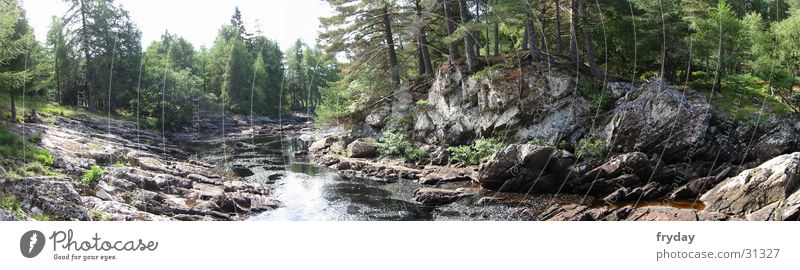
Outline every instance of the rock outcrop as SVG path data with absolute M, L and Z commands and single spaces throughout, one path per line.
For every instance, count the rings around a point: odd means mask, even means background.
M 574 158 L 567 152 L 551 147 L 522 144 L 513 144 L 494 154 L 484 163 L 480 165 L 478 181 L 482 187 L 492 190 L 528 193 L 539 193 L 556 192 L 570 179 L 567 168 L 574 163 Z
M 767 216 L 773 219 L 785 219 L 790 218 L 792 213 L 800 202 L 800 194 L 796 194 L 800 183 L 800 151 L 795 153 L 778 156 L 752 169 L 746 170 L 734 177 L 726 179 L 704 194 L 700 199 L 706 206 L 706 209 L 740 217 L 761 211 L 760 216 Z M 773 214 L 763 213 L 768 212 Z
M 42 178 L 28 178 L 9 180 L 0 184 L 0 193 L 13 195 L 19 199 L 25 209 L 31 209 L 31 212 L 38 212 L 58 220 L 84 221 L 90 219 L 87 208 L 85 206 L 81 197 L 75 189 L 69 179 L 50 177 Z
M 649 153 L 663 154 L 662 159 L 670 161 L 682 158 L 687 154 L 693 154 L 687 152 L 701 144 L 711 119 L 710 105 L 703 96 L 696 93 L 692 89 L 679 90 L 660 80 L 644 84 L 635 94 L 626 96 L 626 100 L 614 109 L 611 121 L 605 128 L 606 143 L 613 152 L 623 153 L 639 151 Z
M 575 95 L 577 89 L 571 76 L 558 72 L 548 72 L 546 66 L 527 67 L 520 74 L 516 68 L 501 69 L 487 69 L 485 76 L 465 76 L 458 67 L 447 67 L 440 70 L 428 93 L 427 104 L 416 114 L 414 128 L 416 136 L 422 141 L 432 144 L 463 144 L 475 138 L 503 130 L 515 131 L 511 135 L 521 142 L 532 138 L 559 139 L 563 137 L 568 138 L 581 130 L 583 117 L 589 110 L 589 102 L 580 95 Z

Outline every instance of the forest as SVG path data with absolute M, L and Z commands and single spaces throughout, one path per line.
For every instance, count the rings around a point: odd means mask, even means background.
M 256 29 L 246 29 L 240 11 L 235 9 L 229 24 L 221 25 L 212 48 L 197 47 L 175 33 L 164 32 L 160 41 L 141 45 L 141 33 L 125 9 L 111 1 L 68 1 L 70 10 L 61 16 L 54 16 L 47 32 L 47 41 L 37 42 L 18 1 L 4 0 L 2 47 L 2 89 L 11 105 L 2 116 L 13 120 L 19 116 L 14 105 L 22 95 L 52 103 L 125 116 L 138 116 L 154 124 L 162 119 L 171 127 L 186 125 L 190 120 L 193 106 L 224 108 L 233 112 L 275 116 L 280 112 L 316 113 L 320 121 L 344 117 L 388 95 L 400 84 L 412 84 L 432 78 L 441 64 L 465 62 L 473 73 L 521 52 L 582 70 L 600 80 L 621 79 L 633 81 L 657 77 L 707 90 L 733 91 L 744 85 L 755 85 L 757 91 L 767 91 L 794 112 L 798 110 L 797 78 L 800 74 L 799 39 L 800 13 L 797 2 L 780 0 L 689 0 L 571 1 L 425 0 L 403 1 L 333 0 L 327 1 L 335 10 L 333 17 L 320 18 L 322 24 L 318 44 L 305 44 L 299 41 L 291 47 L 283 49 Z
M 150 44 L 142 44 L 143 34 L 120 0 L 64 0 L 67 12 L 53 16 L 48 29 L 32 29 L 21 0 L 0 0 L 0 220 L 677 220 L 800 220 L 800 38 L 800 1 L 789 0 L 320 0 L 331 11 L 320 18 L 315 42 L 299 39 L 285 49 L 262 28 L 291 26 L 249 26 L 259 10 L 230 9 L 230 20 L 209 31 L 217 35 L 210 47 L 194 44 L 177 32 L 167 31 Z M 45 40 L 36 40 L 34 31 L 46 31 Z
M 50 29 L 36 29 L 47 32 L 47 40 L 43 42 L 36 41 L 19 2 L 3 0 L 3 8 L 2 84 L 4 98 L 8 103 L 3 115 L 7 119 L 22 121 L 17 107 L 23 94 L 30 102 L 53 104 L 113 116 L 138 118 L 144 127 L 161 127 L 162 120 L 167 128 L 176 129 L 190 125 L 197 107 L 217 111 L 223 109 L 236 113 L 276 116 L 282 103 L 284 112 L 311 112 L 321 101 L 321 89 L 338 80 L 340 64 L 322 50 L 298 40 L 291 48 L 280 49 L 276 42 L 263 35 L 256 29 L 246 29 L 240 11 L 235 8 L 229 24 L 221 25 L 212 48 L 197 47 L 176 33 L 165 32 L 157 42 L 142 44 L 140 31 L 125 9 L 111 1 L 66 1 L 70 7 L 68 12 L 62 16 L 53 16 Z

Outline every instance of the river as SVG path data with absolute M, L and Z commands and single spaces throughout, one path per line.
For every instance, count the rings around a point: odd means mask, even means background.
M 196 144 L 191 146 L 197 158 L 207 163 L 223 165 L 231 173 L 251 181 L 262 182 L 271 188 L 271 196 L 283 202 L 284 207 L 269 211 L 250 217 L 250 220 L 261 221 L 278 220 L 301 221 L 308 220 L 323 221 L 371 220 L 511 220 L 521 206 L 542 208 L 553 202 L 550 197 L 540 196 L 528 196 L 511 205 L 501 205 L 479 206 L 474 203 L 483 195 L 503 195 L 481 189 L 476 185 L 466 182 L 445 184 L 438 187 L 450 189 L 463 188 L 472 188 L 478 195 L 444 206 L 435 207 L 426 207 L 413 202 L 412 198 L 415 190 L 423 186 L 414 181 L 402 180 L 391 182 L 364 180 L 346 180 L 330 169 L 310 163 L 306 160 L 293 158 L 292 152 L 307 148 L 307 144 L 295 137 L 266 136 L 252 139 L 235 140 L 228 141 L 223 148 L 221 142 Z M 558 198 L 559 202 L 565 198 Z

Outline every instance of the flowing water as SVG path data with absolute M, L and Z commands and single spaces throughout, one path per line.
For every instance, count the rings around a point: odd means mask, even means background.
M 414 181 L 404 180 L 389 182 L 362 180 L 346 180 L 339 177 L 337 173 L 326 168 L 301 159 L 294 158 L 292 152 L 306 148 L 307 144 L 296 138 L 288 137 L 269 136 L 259 138 L 230 141 L 226 144 L 228 156 L 223 159 L 221 143 L 206 143 L 189 146 L 199 159 L 212 164 L 223 164 L 231 172 L 248 180 L 266 183 L 271 188 L 271 196 L 283 202 L 285 206 L 253 216 L 250 220 L 504 220 L 513 219 L 520 206 L 544 208 L 551 201 L 552 197 L 528 197 L 518 200 L 522 203 L 511 206 L 496 205 L 492 206 L 480 206 L 473 204 L 482 196 L 495 194 L 466 182 L 448 184 L 438 187 L 452 189 L 466 187 L 474 190 L 478 195 L 445 206 L 435 207 L 427 207 L 414 203 L 412 199 L 414 191 L 422 186 Z

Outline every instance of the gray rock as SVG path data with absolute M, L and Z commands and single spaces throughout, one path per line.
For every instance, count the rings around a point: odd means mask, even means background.
M 462 198 L 463 194 L 458 191 L 436 188 L 419 188 L 414 193 L 414 200 L 419 203 L 428 206 L 432 206 L 443 205 L 451 203 L 456 201 L 461 198 Z
M 800 185 L 800 152 L 791 153 L 776 157 L 755 168 L 743 171 L 739 175 L 726 179 L 704 194 L 700 199 L 706 206 L 706 210 L 719 212 L 730 215 L 742 216 L 757 211 L 774 203 L 784 201 L 795 193 Z
M 472 170 L 463 168 L 439 167 L 427 167 L 423 169 L 422 176 L 419 180 L 419 183 L 425 185 L 431 185 L 439 183 L 454 182 L 465 181 L 469 181 L 473 180 L 472 174 Z
M 669 161 L 683 158 L 683 154 L 695 145 L 701 143 L 708 127 L 711 117 L 709 104 L 704 97 L 689 89 L 685 90 L 685 94 L 662 81 L 655 81 L 643 85 L 637 97 L 631 101 L 625 102 L 614 109 L 612 119 L 605 129 L 606 143 L 613 152 L 639 152 L 663 154 L 663 159 Z
M 478 181 L 482 187 L 493 190 L 514 192 L 539 193 L 556 192 L 568 179 L 567 168 L 574 163 L 574 158 L 568 153 L 552 147 L 530 145 L 526 144 L 512 144 L 492 155 L 487 161 L 479 166 Z
M 0 184 L 0 193 L 12 194 L 18 198 L 26 209 L 37 208 L 47 215 L 52 217 L 57 220 L 90 220 L 87 210 L 80 195 L 75 190 L 73 186 L 68 181 L 68 179 L 51 177 L 46 177 L 42 178 L 31 178 L 17 179 Z
M 354 141 L 348 145 L 347 150 L 350 157 L 355 158 L 373 158 L 378 156 L 377 148 L 375 139 L 366 138 L 361 138 Z
M 459 68 L 443 68 L 437 75 L 428 93 L 426 109 L 418 111 L 414 118 L 415 136 L 418 140 L 437 145 L 443 144 L 454 145 L 465 144 L 478 137 L 489 135 L 500 130 L 509 130 L 516 140 L 523 141 L 533 137 L 558 139 L 569 136 L 581 130 L 590 104 L 581 96 L 573 96 L 575 88 L 572 76 L 555 72 L 548 72 L 547 67 L 538 67 L 524 70 L 524 74 L 515 74 L 519 69 L 504 69 L 492 71 L 492 75 L 479 78 L 466 76 Z M 516 80 L 494 79 L 509 76 L 521 76 L 521 87 Z
M 758 159 L 764 161 L 776 156 L 787 153 L 794 149 L 797 144 L 798 140 L 797 134 L 792 127 L 787 124 L 784 124 L 767 133 L 754 145 L 753 152 Z
M 0 221 L 16 221 L 19 220 L 15 217 L 12 214 L 1 209 L 0 210 Z

